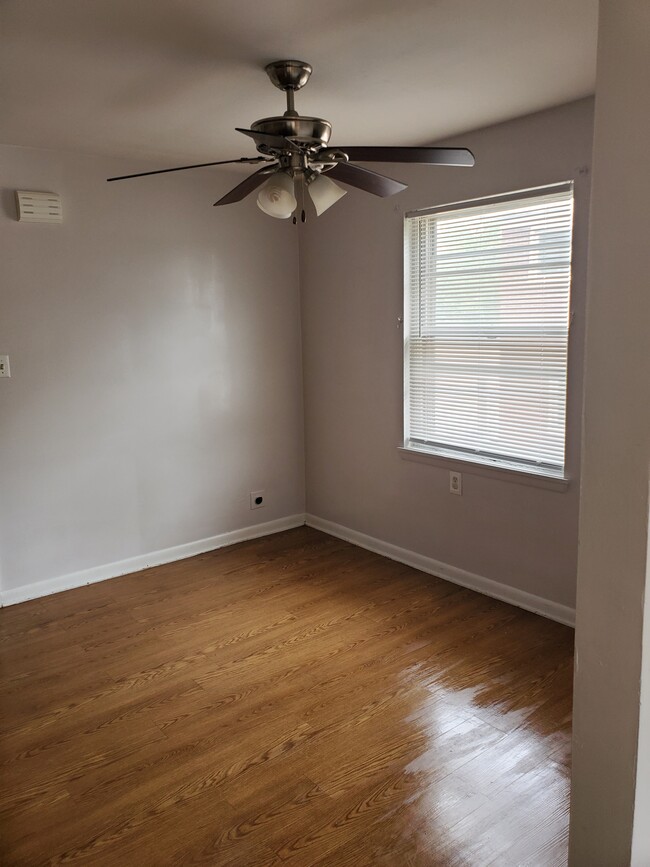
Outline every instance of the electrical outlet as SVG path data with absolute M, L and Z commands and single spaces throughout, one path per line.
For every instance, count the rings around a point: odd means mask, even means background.
M 265 500 L 265 491 L 260 491 L 250 492 L 250 509 L 257 509 L 262 507 L 266 505 Z
M 449 478 L 449 487 L 450 493 L 457 495 L 462 495 L 462 474 L 454 471 L 450 471 Z
M 8 378 L 11 374 L 10 375 L 9 356 L 7 355 L 0 355 L 0 377 L 4 377 Z

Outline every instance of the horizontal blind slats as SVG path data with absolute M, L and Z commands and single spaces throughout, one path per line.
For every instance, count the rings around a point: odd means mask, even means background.
M 407 317 L 405 402 L 408 436 L 414 441 L 450 449 L 456 448 L 478 454 L 563 468 L 564 453 L 573 195 L 570 187 L 517 200 L 490 202 L 406 218 Z

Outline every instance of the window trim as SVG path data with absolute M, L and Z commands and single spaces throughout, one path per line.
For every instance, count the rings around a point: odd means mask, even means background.
M 561 476 L 549 475 L 537 472 L 520 469 L 496 463 L 492 464 L 481 461 L 461 458 L 436 452 L 423 448 L 416 448 L 414 443 L 408 442 L 397 447 L 400 456 L 403 460 L 445 468 L 450 470 L 455 469 L 465 473 L 482 476 L 507 482 L 542 488 L 558 492 L 566 492 L 571 484 L 571 479 L 568 475 Z
M 571 480 L 567 473 L 566 457 L 568 453 L 569 410 L 568 403 L 569 386 L 568 365 L 570 354 L 572 324 L 574 315 L 571 294 L 573 283 L 573 255 L 575 247 L 575 219 L 571 226 L 571 263 L 569 293 L 569 319 L 567 329 L 567 388 L 565 399 L 564 453 L 565 459 L 562 473 L 544 466 L 500 458 L 482 454 L 463 453 L 447 446 L 436 447 L 430 444 L 410 439 L 408 435 L 408 386 L 410 361 L 407 336 L 410 332 L 410 280 L 409 255 L 410 227 L 407 219 L 455 212 L 515 201 L 516 202 L 546 194 L 572 192 L 575 217 L 575 180 L 566 180 L 559 182 L 502 194 L 497 194 L 405 212 L 403 218 L 403 272 L 404 276 L 403 311 L 404 336 L 403 345 L 403 440 L 398 447 L 401 459 L 452 468 L 460 468 L 466 472 L 557 491 L 567 491 Z
M 440 214 L 478 207 L 484 204 L 485 206 L 494 205 L 511 201 L 520 201 L 530 198 L 534 198 L 547 193 L 575 192 L 574 180 L 568 180 L 536 187 L 528 188 L 503 194 L 494 194 L 426 208 L 408 211 L 404 213 L 404 219 Z

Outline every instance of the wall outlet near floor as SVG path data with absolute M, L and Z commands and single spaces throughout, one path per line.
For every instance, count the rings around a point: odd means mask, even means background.
M 450 493 L 457 495 L 462 495 L 462 474 L 458 472 L 450 471 L 449 478 L 449 487 Z
M 10 377 L 9 355 L 0 355 L 0 377 Z
M 262 507 L 266 505 L 265 498 L 265 491 L 260 491 L 250 492 L 250 509 L 257 509 Z

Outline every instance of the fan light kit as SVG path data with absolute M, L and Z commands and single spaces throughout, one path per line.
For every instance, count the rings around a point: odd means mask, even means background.
M 411 163 L 454 166 L 474 166 L 474 156 L 466 148 L 355 146 L 329 147 L 332 125 L 325 119 L 299 115 L 295 109 L 294 94 L 308 82 L 313 69 L 308 63 L 295 60 L 281 60 L 267 65 L 265 69 L 272 83 L 286 94 L 287 108 L 282 116 L 265 118 L 254 122 L 250 129 L 236 129 L 254 140 L 259 156 L 184 166 L 109 178 L 114 181 L 203 167 L 236 163 L 264 163 L 261 167 L 216 202 L 215 206 L 236 203 L 258 189 L 257 205 L 265 213 L 280 220 L 292 217 L 295 225 L 299 212 L 301 221 L 305 222 L 305 190 L 311 199 L 318 217 L 347 193 L 336 181 L 382 197 L 390 196 L 405 189 L 407 185 L 357 165 L 349 161 Z

